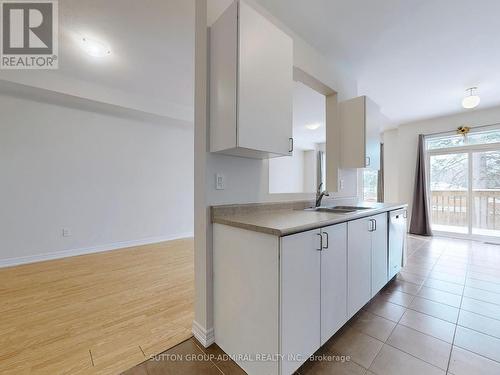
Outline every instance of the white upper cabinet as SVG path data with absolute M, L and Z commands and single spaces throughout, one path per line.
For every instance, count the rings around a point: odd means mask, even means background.
M 236 0 L 211 27 L 210 40 L 210 151 L 238 156 L 263 159 L 278 156 L 291 155 L 293 150 L 292 127 L 293 87 L 293 39 L 244 2 Z
M 365 96 L 361 96 L 340 103 L 341 147 L 341 168 L 359 168 L 380 169 L 380 132 L 382 129 L 382 116 L 378 107 L 375 103 Z

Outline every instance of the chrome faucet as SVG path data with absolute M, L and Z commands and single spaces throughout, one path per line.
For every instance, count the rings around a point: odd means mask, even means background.
M 323 183 L 320 183 L 318 186 L 316 193 L 316 200 L 315 207 L 320 207 L 321 205 L 322 200 L 324 196 L 329 196 L 329 193 L 325 190 L 321 190 Z

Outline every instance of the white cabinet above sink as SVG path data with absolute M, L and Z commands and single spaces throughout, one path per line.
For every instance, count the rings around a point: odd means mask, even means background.
M 380 132 L 382 128 L 383 118 L 377 105 L 366 96 L 361 96 L 339 103 L 340 118 L 341 148 L 341 168 L 359 168 L 380 169 Z

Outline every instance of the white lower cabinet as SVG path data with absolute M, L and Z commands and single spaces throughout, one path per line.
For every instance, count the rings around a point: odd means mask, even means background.
M 284 237 L 281 241 L 280 263 L 281 275 L 281 352 L 283 356 L 282 365 L 282 374 L 290 374 L 299 368 L 301 364 L 327 341 L 347 320 L 347 275 L 347 227 L 345 223 Z
M 371 297 L 373 297 L 385 286 L 388 281 L 388 226 L 387 213 L 377 215 L 372 218 L 374 225 L 373 231 L 371 233 L 372 237 L 371 256 L 372 261 L 371 264 Z
M 323 237 L 323 250 L 321 253 L 321 346 L 347 322 L 347 223 L 327 227 L 322 229 Z
M 321 326 L 320 316 L 321 312 L 320 278 L 321 260 L 321 235 L 319 230 L 313 230 L 289 236 L 283 237 L 281 241 L 280 257 L 281 277 L 281 353 L 283 357 L 281 374 L 291 374 L 299 368 L 301 364 L 321 346 L 320 338 Z
M 374 296 L 388 282 L 387 273 L 388 250 L 387 241 L 387 213 L 383 213 L 375 216 L 354 220 L 348 222 L 348 289 L 347 294 L 348 316 L 350 318 Z
M 216 343 L 228 354 L 249 374 L 291 375 L 378 292 L 388 281 L 387 213 L 382 214 L 282 237 L 214 223 L 214 330 Z M 253 360 L 262 355 L 275 356 L 273 360 Z
M 348 222 L 348 271 L 347 269 L 348 279 L 347 284 L 348 288 L 347 295 L 348 317 L 351 318 L 371 297 L 371 227 L 372 223 L 369 218 L 363 218 Z
M 281 374 L 290 374 L 299 368 L 302 363 L 318 349 L 347 321 L 346 297 L 347 287 L 346 265 L 347 267 L 347 225 L 344 223 L 288 236 L 282 238 L 280 252 L 281 288 L 281 353 L 283 357 L 281 369 Z

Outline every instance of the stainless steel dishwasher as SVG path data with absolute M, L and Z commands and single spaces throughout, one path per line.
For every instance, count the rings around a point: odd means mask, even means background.
M 401 269 L 403 262 L 403 257 L 406 252 L 407 217 L 407 208 L 391 211 L 390 210 L 388 232 L 389 239 L 388 264 L 388 279 L 392 279 Z

